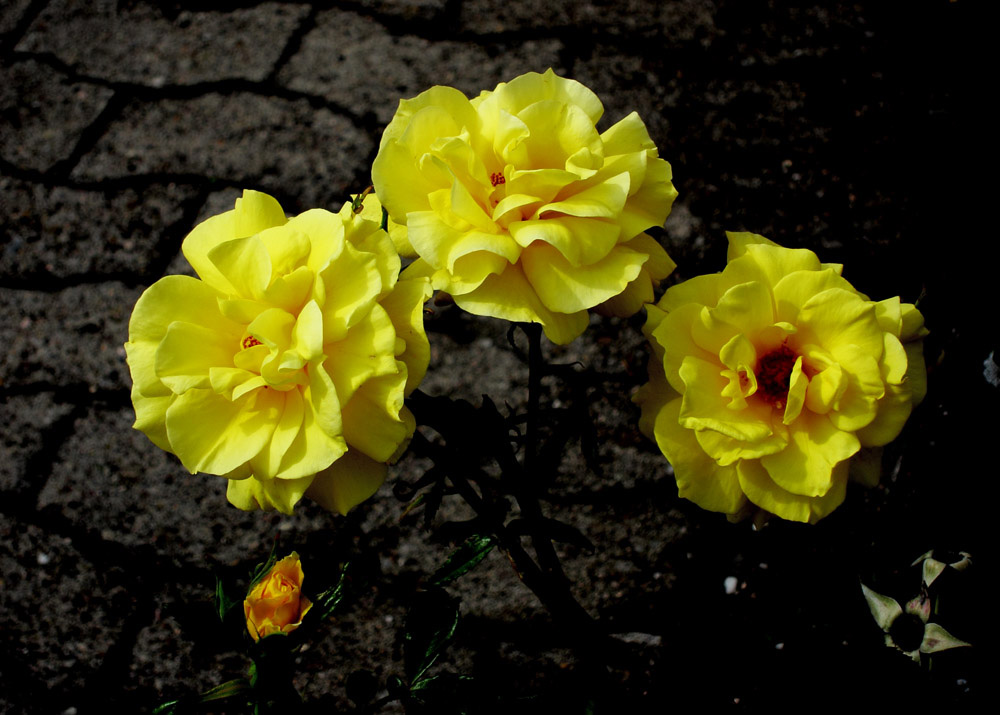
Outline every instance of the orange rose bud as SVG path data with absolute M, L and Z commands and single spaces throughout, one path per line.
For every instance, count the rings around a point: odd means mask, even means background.
M 275 564 L 270 570 L 251 590 L 244 602 L 244 610 L 247 622 L 247 629 L 255 641 L 275 633 L 288 634 L 300 626 L 304 617 L 313 604 L 301 592 L 301 585 L 304 577 L 298 554 L 293 552 Z

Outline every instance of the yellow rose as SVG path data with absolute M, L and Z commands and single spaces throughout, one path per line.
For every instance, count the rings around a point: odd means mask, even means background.
M 240 509 L 277 509 L 287 514 L 305 493 L 328 509 L 343 513 L 373 494 L 385 479 L 386 463 L 398 455 L 414 431 L 414 420 L 402 401 L 422 379 L 430 357 L 421 308 L 432 291 L 426 278 L 399 274 L 400 260 L 387 233 L 379 228 L 381 207 L 371 195 L 357 216 L 348 205 L 338 214 L 316 208 L 288 220 L 277 201 L 266 194 L 246 190 L 234 209 L 200 223 L 184 240 L 183 252 L 200 277 L 168 276 L 144 291 L 131 316 L 126 354 L 133 381 L 132 398 L 136 413 L 135 426 L 162 448 L 176 454 L 187 469 L 229 477 L 228 500 Z
M 676 194 L 669 164 L 661 159 L 640 117 L 634 112 L 600 134 L 594 126 L 604 111 L 596 95 L 578 82 L 555 75 L 550 68 L 545 74 L 528 73 L 470 100 L 454 88 L 436 86 L 401 104 L 384 133 L 372 171 L 374 187 L 392 220 L 407 232 L 397 237 L 397 246 L 419 257 L 413 268 L 431 277 L 434 288 L 450 292 L 458 305 L 469 312 L 515 321 L 540 323 L 551 341 L 565 345 L 585 330 L 589 309 L 620 316 L 632 315 L 653 298 L 653 289 L 675 266 L 660 245 L 643 231 L 664 223 Z
M 290 633 L 300 626 L 303 619 L 312 606 L 311 601 L 300 592 L 304 576 L 298 554 L 293 552 L 275 564 L 251 590 L 244 602 L 244 610 L 248 630 L 254 641 L 276 633 Z
M 922 353 L 923 319 L 916 307 L 893 298 L 873 303 L 842 278 L 840 265 L 822 264 L 812 251 L 786 249 L 751 233 L 730 233 L 729 262 L 723 273 L 700 276 L 670 288 L 656 306 L 649 306 L 645 331 L 656 357 L 650 360 L 650 381 L 634 398 L 642 407 L 641 429 L 655 440 L 672 465 L 681 495 L 710 510 L 741 517 L 755 506 L 789 520 L 815 523 L 843 502 L 850 458 L 855 457 L 857 476 L 869 483 L 878 479 L 878 461 L 858 451 L 883 445 L 896 438 L 914 406 L 925 396 L 926 376 Z

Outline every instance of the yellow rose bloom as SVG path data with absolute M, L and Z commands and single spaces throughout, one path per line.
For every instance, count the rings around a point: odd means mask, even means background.
M 179 275 L 162 278 L 142 294 L 131 315 L 126 353 L 133 382 L 132 395 L 137 427 L 160 447 L 175 454 L 191 473 L 204 472 L 228 477 L 228 500 L 241 509 L 277 509 L 287 514 L 305 493 L 328 509 L 343 513 L 372 495 L 384 481 L 387 463 L 399 454 L 414 431 L 414 419 L 402 402 L 423 378 L 430 357 L 421 308 L 432 292 L 426 277 L 399 275 L 400 260 L 387 233 L 380 229 L 381 208 L 374 196 L 367 197 L 359 215 L 348 204 L 337 214 L 316 208 L 288 220 L 277 201 L 266 194 L 247 190 L 234 209 L 200 223 L 184 240 L 183 253 L 202 279 Z
M 914 306 L 893 298 L 876 302 L 855 290 L 841 275 L 840 265 L 822 264 L 812 251 L 785 249 L 763 237 L 747 233 L 729 233 L 729 262 L 723 273 L 699 276 L 670 288 L 656 306 L 649 305 L 645 331 L 653 349 L 649 381 L 634 398 L 642 406 L 641 430 L 655 440 L 673 467 L 680 495 L 710 510 L 742 517 L 757 507 L 789 520 L 815 523 L 843 502 L 851 457 L 863 468 L 856 471 L 863 481 L 877 481 L 878 474 L 861 450 L 885 445 L 899 434 L 914 405 L 921 401 L 927 388 L 922 350 L 923 318 Z
M 595 127 L 604 110 L 596 95 L 578 82 L 555 75 L 550 68 L 545 74 L 528 73 L 470 100 L 454 88 L 436 86 L 411 99 L 403 100 L 383 135 L 372 171 L 374 188 L 398 230 L 395 236 L 400 250 L 420 257 L 412 268 L 432 278 L 434 288 L 449 292 L 460 307 L 472 313 L 515 321 L 540 323 L 551 341 L 565 345 L 582 333 L 588 322 L 588 309 L 625 317 L 653 300 L 653 288 L 674 269 L 674 263 L 645 229 L 663 225 L 675 197 L 670 165 L 659 156 L 642 120 L 634 112 L 600 134 Z
M 276 633 L 290 633 L 299 627 L 313 603 L 301 593 L 304 574 L 297 552 L 292 553 L 276 563 L 252 589 L 244 601 L 244 610 L 248 631 L 254 641 Z

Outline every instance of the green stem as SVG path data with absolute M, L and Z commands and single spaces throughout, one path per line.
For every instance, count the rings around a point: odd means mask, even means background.
M 514 493 L 523 516 L 528 524 L 532 544 L 542 569 L 551 577 L 568 584 L 560 562 L 550 538 L 545 535 L 543 523 L 544 519 L 538 496 L 538 486 L 541 476 L 537 472 L 537 457 L 538 429 L 541 380 L 545 367 L 541 344 L 542 329 L 540 324 L 530 323 L 520 325 L 529 341 L 528 365 L 529 369 L 527 418 L 525 442 L 524 468 L 511 468 L 509 475 L 515 486 Z

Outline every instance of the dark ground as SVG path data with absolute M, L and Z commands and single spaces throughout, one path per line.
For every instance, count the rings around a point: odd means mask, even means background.
M 774 522 L 759 533 L 679 500 L 665 461 L 636 431 L 636 413 L 623 390 L 593 389 L 603 476 L 588 473 L 572 444 L 546 509 L 580 528 L 598 547 L 594 555 L 567 546 L 564 559 L 581 603 L 633 646 L 634 661 L 613 668 L 615 713 L 682 711 L 719 705 L 752 710 L 802 710 L 831 705 L 970 708 L 992 695 L 990 657 L 995 607 L 985 584 L 995 565 L 996 445 L 999 389 L 984 378 L 984 363 L 997 349 L 994 232 L 987 228 L 995 132 L 977 98 L 993 92 L 980 2 L 822 4 L 766 2 L 515 2 L 499 0 L 367 0 L 297 3 L 10 0 L 0 5 L 0 202 L 4 224 L 0 265 L 0 385 L 4 456 L 0 464 L 0 712 L 35 713 L 144 712 L 161 699 L 241 675 L 243 660 L 217 651 L 210 597 L 215 573 L 240 577 L 265 556 L 275 535 L 305 556 L 307 575 L 360 552 L 375 555 L 377 577 L 370 590 L 299 659 L 296 684 L 320 712 L 348 708 L 344 683 L 351 672 L 401 673 L 398 630 L 413 590 L 452 548 L 404 518 L 389 486 L 344 520 L 305 505 L 294 518 L 237 512 L 226 504 L 221 480 L 189 474 L 133 430 L 123 348 L 130 309 L 143 289 L 164 274 L 184 270 L 180 242 L 197 220 L 229 208 L 242 187 L 272 192 L 290 214 L 315 206 L 335 207 L 365 184 L 380 133 L 399 100 L 440 82 L 473 93 L 528 70 L 553 69 L 590 85 L 603 99 L 609 121 L 638 109 L 673 170 L 680 196 L 661 238 L 679 266 L 671 281 L 723 268 L 726 229 L 754 231 L 845 265 L 845 276 L 870 296 L 918 300 L 928 324 L 929 395 L 886 456 L 885 475 L 877 490 L 850 489 L 846 504 L 816 527 Z M 463 622 L 445 667 L 477 677 L 483 692 L 537 697 L 505 711 L 581 712 L 591 686 L 577 657 L 497 553 L 451 590 L 462 597 Z M 929 674 L 885 647 L 861 597 L 859 582 L 905 597 L 919 579 L 906 565 L 931 548 L 971 550 L 976 561 L 942 603 L 940 622 L 976 647 L 939 655 Z M 434 351 L 426 393 L 523 402 L 525 375 L 496 322 L 439 312 L 427 323 Z M 638 321 L 596 322 L 579 342 L 549 356 L 642 380 L 644 355 Z M 405 458 L 391 478 L 412 479 L 423 465 Z

